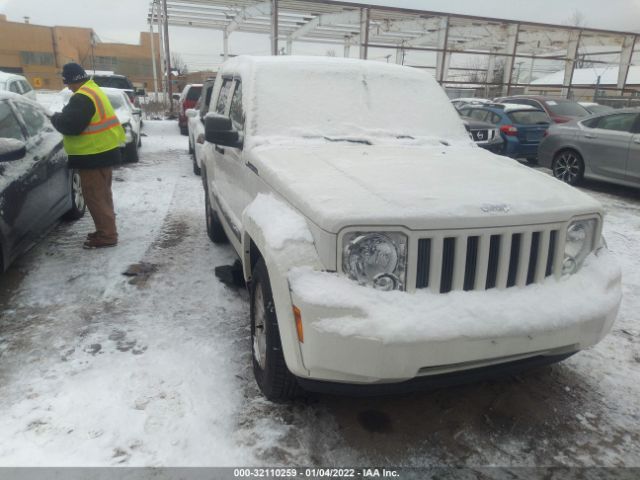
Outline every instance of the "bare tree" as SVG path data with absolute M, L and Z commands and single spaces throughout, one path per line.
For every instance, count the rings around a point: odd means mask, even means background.
M 586 20 L 585 16 L 582 12 L 575 8 L 573 12 L 563 23 L 566 25 L 580 27 L 586 27 Z
M 188 73 L 188 67 L 181 54 L 177 52 L 171 52 L 171 64 L 172 70 L 177 71 L 179 75 L 182 75 Z

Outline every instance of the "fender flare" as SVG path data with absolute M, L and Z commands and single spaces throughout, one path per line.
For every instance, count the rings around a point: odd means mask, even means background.
M 243 214 L 243 223 L 242 246 L 243 250 L 242 261 L 244 277 L 248 286 L 250 285 L 253 266 L 257 260 L 256 255 L 261 256 L 264 260 L 269 276 L 275 306 L 285 362 L 290 371 L 297 376 L 308 376 L 309 372 L 304 366 L 293 313 L 288 274 L 291 268 L 305 266 L 320 270 L 325 270 L 316 251 L 315 243 L 306 239 L 296 239 L 286 240 L 280 248 L 274 248 L 266 238 L 264 220 L 253 215 L 249 207 Z M 288 209 L 291 213 L 305 219 L 299 213 L 287 206 L 283 202 L 279 202 L 282 208 Z M 313 238 L 310 232 L 308 238 Z

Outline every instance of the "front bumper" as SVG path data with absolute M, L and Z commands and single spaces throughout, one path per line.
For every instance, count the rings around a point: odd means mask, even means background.
M 301 310 L 305 342 L 300 343 L 301 354 L 308 380 L 368 385 L 404 382 L 422 377 L 476 370 L 536 358 L 559 359 L 595 344 L 609 331 L 617 314 L 621 298 L 621 273 L 612 255 L 601 249 L 599 256 L 591 255 L 579 273 L 566 278 L 547 278 L 544 283 L 508 289 L 440 294 L 428 292 L 381 292 L 357 285 L 339 275 L 305 269 L 293 270 L 289 276 L 292 303 Z

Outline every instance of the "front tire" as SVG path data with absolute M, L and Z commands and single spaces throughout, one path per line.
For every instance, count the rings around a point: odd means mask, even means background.
M 285 401 L 293 399 L 299 392 L 299 387 L 295 378 L 288 369 L 284 358 L 276 313 L 267 269 L 264 260 L 260 257 L 253 270 L 250 294 L 250 308 L 253 370 L 256 381 L 260 389 L 267 399 L 274 401 Z
M 77 170 L 71 170 L 71 197 L 72 205 L 70 209 L 64 214 L 63 219 L 68 220 L 76 220 L 84 216 L 86 209 L 86 204 L 83 196 L 80 175 Z
M 130 163 L 137 163 L 139 160 L 137 142 L 137 140 L 133 139 L 135 140 L 125 145 L 124 154 L 125 162 Z
M 193 171 L 196 176 L 200 176 L 201 174 L 201 169 L 198 165 L 195 150 L 192 155 Z
M 554 177 L 570 185 L 575 186 L 582 182 L 584 175 L 584 163 L 580 154 L 573 150 L 562 150 L 555 155 L 552 164 L 552 171 Z

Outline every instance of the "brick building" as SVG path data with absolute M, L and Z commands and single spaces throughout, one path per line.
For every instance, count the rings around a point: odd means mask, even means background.
M 60 75 L 62 65 L 72 61 L 80 63 L 88 70 L 92 69 L 112 71 L 118 74 L 126 75 L 136 86 L 153 90 L 153 78 L 151 54 L 151 33 L 141 31 L 139 44 L 104 43 L 99 40 L 93 29 L 87 28 L 56 26 L 52 27 L 7 21 L 6 15 L 0 15 L 0 71 L 22 74 L 27 77 L 35 88 L 52 89 L 59 89 L 63 87 Z M 158 33 L 154 35 L 157 68 L 160 69 Z M 162 79 L 158 76 L 158 86 Z

